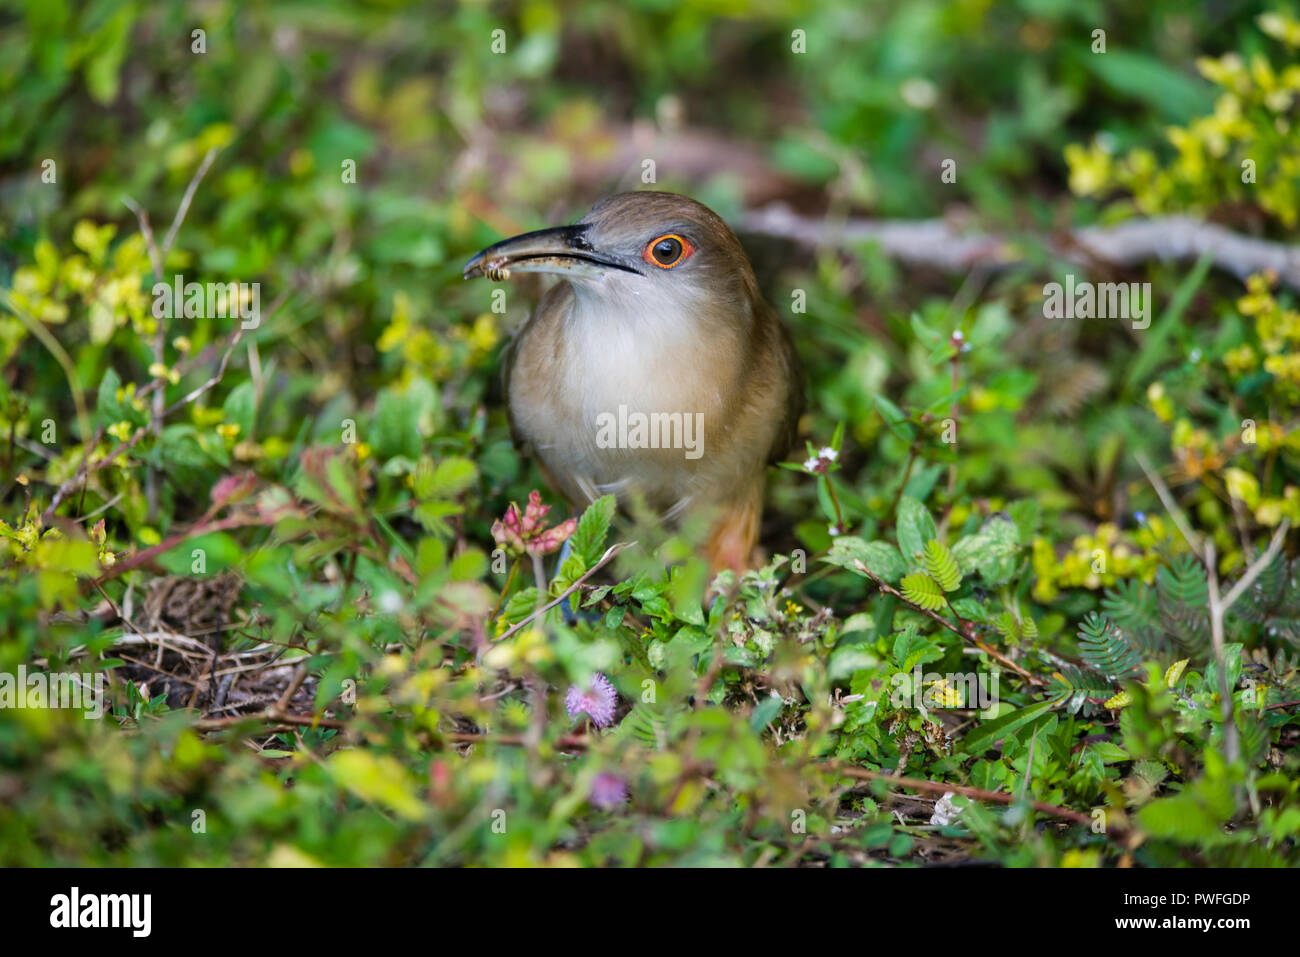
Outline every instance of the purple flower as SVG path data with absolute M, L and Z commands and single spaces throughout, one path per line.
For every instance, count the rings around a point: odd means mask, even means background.
M 584 712 L 599 729 L 613 724 L 617 694 L 613 686 L 607 677 L 600 673 L 595 673 L 586 690 L 577 685 L 571 685 L 567 692 L 565 702 L 566 710 L 570 718 L 575 718 Z
M 614 810 L 627 801 L 627 789 L 622 779 L 616 775 L 608 772 L 599 772 L 590 784 L 589 798 L 592 805 L 603 810 Z

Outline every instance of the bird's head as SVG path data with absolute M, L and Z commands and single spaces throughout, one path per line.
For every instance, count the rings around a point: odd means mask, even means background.
M 738 307 L 758 295 L 753 272 L 741 245 L 727 224 L 707 207 L 687 197 L 667 192 L 642 191 L 617 194 L 600 200 L 578 224 L 533 231 L 495 244 L 477 253 L 464 267 L 464 279 L 481 276 L 500 281 L 514 273 L 533 272 L 556 274 L 573 283 L 578 299 L 593 303 L 637 302 L 671 305 L 679 312 L 698 315 L 717 307 Z

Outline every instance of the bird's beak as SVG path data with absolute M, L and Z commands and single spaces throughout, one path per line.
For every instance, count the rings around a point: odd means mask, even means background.
M 558 274 L 566 277 L 594 279 L 603 278 L 612 270 L 639 274 L 640 270 L 597 251 L 586 238 L 587 225 L 556 227 L 526 233 L 492 245 L 476 254 L 464 267 L 463 277 L 467 279 L 484 276 L 493 281 L 506 280 L 512 272 L 534 272 Z

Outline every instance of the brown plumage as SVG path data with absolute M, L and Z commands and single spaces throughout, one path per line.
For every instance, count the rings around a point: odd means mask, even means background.
M 728 226 L 707 207 L 681 195 L 649 191 L 618 194 L 600 201 L 579 224 L 525 234 L 484 249 L 467 264 L 464 275 L 501 279 L 522 271 L 558 273 L 564 279 L 545 294 L 506 355 L 506 387 L 511 425 L 517 439 L 535 454 L 549 483 L 576 508 L 610 492 L 625 502 L 637 495 L 671 522 L 696 511 L 708 514 L 711 530 L 703 549 L 713 568 L 749 566 L 759 534 L 766 466 L 785 457 L 793 443 L 803 400 L 802 370 L 787 331 L 761 294 L 744 250 Z

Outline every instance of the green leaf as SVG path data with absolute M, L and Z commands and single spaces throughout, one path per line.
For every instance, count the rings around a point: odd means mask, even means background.
M 1084 56 L 1084 62 L 1102 81 L 1124 95 L 1145 103 L 1161 114 L 1168 121 L 1181 124 L 1210 109 L 1213 103 L 1212 88 L 1198 78 L 1194 78 L 1162 62 L 1149 54 L 1112 49 L 1103 56 Z
M 197 536 L 185 542 L 184 546 L 162 553 L 156 560 L 168 573 L 189 577 L 203 577 L 212 575 L 224 569 L 238 566 L 245 549 L 231 536 L 223 532 L 214 532 Z
M 899 407 L 883 396 L 878 394 L 872 394 L 872 399 L 883 419 L 887 428 L 898 438 L 909 445 L 915 437 L 914 427 L 907 421 L 907 417 Z
M 432 385 L 424 379 L 411 379 L 404 389 L 386 388 L 381 391 L 376 400 L 370 439 L 376 455 L 382 459 L 403 455 L 413 461 L 419 459 L 423 435 L 432 433 L 438 408 L 438 399 Z
M 501 613 L 501 619 L 511 625 L 516 624 L 529 616 L 537 608 L 539 592 L 535 586 L 529 586 L 513 594 L 507 601 Z
M 773 694 L 764 699 L 755 707 L 751 713 L 749 721 L 750 728 L 757 733 L 762 731 L 766 726 L 778 716 L 782 709 L 784 703 L 782 698 L 778 695 Z
M 114 369 L 110 367 L 106 371 L 101 381 L 98 391 L 96 409 L 100 423 L 110 425 L 125 419 L 123 409 L 116 396 L 117 391 L 121 386 L 120 378 Z
M 85 64 L 86 87 L 95 101 L 106 106 L 116 99 L 119 88 L 119 75 L 128 44 L 128 38 L 133 19 L 133 10 L 129 7 L 119 10 L 116 15 L 105 23 L 91 39 L 93 49 Z
M 928 511 L 921 502 L 905 494 L 899 501 L 897 523 L 896 527 L 899 549 L 905 560 L 913 563 L 924 550 L 926 542 L 937 537 L 937 529 L 933 520 Z
M 428 457 L 421 460 L 414 477 L 414 492 L 419 499 L 440 498 L 452 498 L 472 485 L 478 478 L 478 469 L 474 462 L 466 458 L 452 457 L 441 460 L 435 466 Z
M 985 750 L 997 740 L 1003 738 L 1047 713 L 1051 710 L 1055 702 L 1050 699 L 1024 708 L 1018 709 L 981 724 L 963 739 L 962 746 L 967 754 L 975 755 Z
M 923 572 L 914 572 L 904 577 L 901 583 L 903 596 L 910 602 L 928 611 L 934 611 L 946 604 L 940 585 Z
M 427 814 L 427 805 L 419 795 L 419 781 L 394 757 L 359 749 L 348 749 L 335 752 L 327 761 L 327 766 L 337 783 L 366 801 L 382 805 L 407 820 L 418 821 Z
M 917 665 L 939 660 L 944 656 L 944 647 L 930 636 L 918 635 L 915 625 L 909 625 L 895 636 L 891 653 L 896 666 L 903 672 L 909 672 Z
M 1008 506 L 1007 511 L 1016 527 L 1020 545 L 1030 545 L 1041 524 L 1041 510 L 1037 501 L 1033 499 L 1023 499 L 1012 503 Z
M 238 438 L 241 440 L 250 439 L 253 433 L 256 413 L 256 395 L 252 381 L 244 381 L 231 390 L 223 404 L 223 419 L 228 423 L 238 425 L 240 430 Z
M 604 545 L 617 505 L 615 497 L 611 495 L 606 495 L 592 503 L 586 508 L 578 521 L 576 529 L 570 540 L 572 554 L 579 556 L 583 563 L 583 571 L 590 568 L 598 562 L 604 551 Z
M 1016 524 L 1002 516 L 992 516 L 977 534 L 960 538 L 951 549 L 964 573 L 978 572 L 987 584 L 1004 584 L 1015 572 L 1019 558 L 1019 533 Z
M 1080 626 L 1078 632 L 1080 655 L 1089 666 L 1099 673 L 1117 681 L 1139 674 L 1143 653 L 1122 630 L 1106 617 L 1090 611 Z
M 867 542 L 855 536 L 841 536 L 834 540 L 824 561 L 862 574 L 855 564 L 858 560 L 873 573 L 882 579 L 891 583 L 897 582 L 907 571 L 908 567 L 894 546 L 882 541 Z
M 932 539 L 926 544 L 923 555 L 923 565 L 930 576 L 947 592 L 955 591 L 960 587 L 962 576 L 957 563 L 950 550 L 938 540 Z
M 1032 617 L 1026 615 L 1019 619 L 1011 610 L 1004 610 L 994 621 L 994 626 L 1006 642 L 1010 644 L 1016 644 L 1023 640 L 1035 638 L 1038 634 L 1038 628 Z

